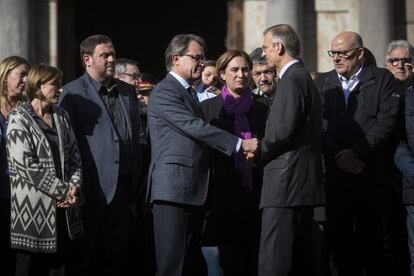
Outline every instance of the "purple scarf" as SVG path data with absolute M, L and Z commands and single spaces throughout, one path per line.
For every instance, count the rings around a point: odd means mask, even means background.
M 248 139 L 252 138 L 252 133 L 250 128 L 249 123 L 245 115 L 251 108 L 254 103 L 252 90 L 246 89 L 240 96 L 237 100 L 230 93 L 227 88 L 227 86 L 223 86 L 221 94 L 225 111 L 234 118 L 234 134 L 239 137 L 243 139 Z M 235 154 L 235 168 L 236 172 L 240 173 L 242 177 L 242 183 L 243 187 L 249 191 L 252 191 L 253 187 L 252 174 L 252 169 L 248 167 L 246 163 L 244 154 L 241 148 L 238 153 Z

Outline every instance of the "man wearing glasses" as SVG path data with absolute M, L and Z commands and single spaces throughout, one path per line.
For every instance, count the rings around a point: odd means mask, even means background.
M 114 77 L 132 85 L 138 90 L 139 85 L 141 81 L 141 72 L 140 70 L 137 62 L 129 59 L 124 58 L 120 58 L 116 60 L 115 72 Z
M 192 87 L 196 81 L 201 77 L 202 69 L 206 60 L 204 54 L 205 43 L 201 37 L 191 34 L 181 34 L 174 37 L 169 44 L 165 52 L 167 75 L 152 91 L 148 109 L 148 120 L 151 143 L 151 163 L 149 171 L 148 193 L 153 213 L 157 271 L 157 276 L 201 276 L 206 275 L 206 265 L 203 258 L 200 245 L 201 233 L 204 222 L 205 205 L 209 188 L 209 169 L 210 165 L 209 146 L 229 156 L 236 151 L 252 152 L 256 151 L 258 142 L 256 138 L 243 140 L 227 132 L 206 123 L 203 119 L 196 92 Z
M 404 94 L 407 88 L 412 84 L 413 76 L 413 63 L 412 56 L 413 58 L 414 51 L 411 45 L 408 41 L 404 40 L 396 40 L 389 43 L 386 56 L 386 67 L 394 76 L 398 82 L 401 94 Z
M 392 261 L 389 236 L 390 204 L 392 188 L 389 182 L 393 149 L 392 141 L 396 132 L 399 100 L 396 94 L 397 90 L 392 74 L 385 69 L 372 66 L 364 66 L 364 51 L 362 39 L 356 32 L 343 32 L 334 37 L 328 53 L 334 63 L 334 70 L 320 75 L 315 80 L 323 101 L 323 121 L 322 146 L 326 169 L 327 209 L 330 243 L 339 275 L 391 275 L 390 268 Z
M 386 60 L 388 69 L 392 72 L 400 85 L 401 99 L 405 99 L 404 109 L 402 114 L 405 114 L 405 120 L 400 120 L 406 124 L 402 127 L 406 128 L 402 139 L 398 146 L 395 155 L 395 163 L 397 167 L 401 172 L 403 176 L 402 187 L 402 201 L 406 209 L 407 219 L 406 217 L 408 240 L 408 245 L 410 256 L 410 275 L 414 275 L 414 165 L 414 138 L 414 121 L 413 117 L 414 111 L 414 98 L 412 64 L 413 48 L 407 41 L 403 40 L 389 42 Z

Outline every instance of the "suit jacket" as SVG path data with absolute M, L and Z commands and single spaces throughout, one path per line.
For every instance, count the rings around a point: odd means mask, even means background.
M 278 84 L 273 103 L 270 110 L 266 126 L 265 135 L 261 144 L 261 160 L 264 165 L 263 187 L 261 197 L 260 207 L 284 207 L 320 205 L 325 203 L 325 198 L 322 180 L 321 151 L 321 106 L 320 97 L 314 83 L 306 69 L 299 62 L 290 66 L 282 77 Z
M 338 177 L 343 179 L 347 176 L 359 177 L 355 175 L 349 175 L 336 167 L 335 155 L 342 149 L 352 149 L 368 167 L 361 176 L 365 179 L 367 174 L 369 182 L 376 186 L 382 186 L 387 184 L 392 166 L 392 157 L 398 123 L 399 97 L 395 80 L 392 74 L 386 69 L 374 67 L 363 67 L 358 85 L 349 96 L 346 106 L 342 86 L 335 70 L 319 75 L 315 81 L 323 101 L 323 152 L 326 162 L 328 177 L 333 173 Z
M 119 138 L 109 113 L 101 97 L 96 89 L 87 73 L 86 72 L 83 76 L 67 84 L 63 88 L 63 93 L 60 104 L 69 113 L 75 134 L 77 138 L 82 159 L 83 171 L 83 191 L 87 203 L 99 206 L 103 206 L 111 202 L 115 193 L 118 182 L 118 178 L 120 153 Z M 139 128 L 138 107 L 134 87 L 122 81 L 113 79 L 118 86 L 119 95 L 121 104 L 127 124 L 128 131 L 131 138 L 132 151 L 130 163 L 132 170 L 131 194 L 134 195 L 140 168 L 140 160 L 141 156 L 139 144 Z
M 236 148 L 238 141 L 237 137 L 210 125 L 203 120 L 201 110 L 189 93 L 170 73 L 152 90 L 148 108 L 148 121 L 151 143 L 151 163 L 149 171 L 148 194 L 151 201 L 158 200 L 197 206 L 203 205 L 206 199 L 208 187 L 210 159 L 208 149 L 208 145 L 230 156 Z

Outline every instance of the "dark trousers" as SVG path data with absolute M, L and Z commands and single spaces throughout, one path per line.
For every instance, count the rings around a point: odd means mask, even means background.
M 48 276 L 58 276 L 75 275 L 67 272 L 67 268 L 65 266 L 66 260 L 58 254 L 35 253 L 23 251 L 18 251 L 16 255 L 16 269 L 15 276 L 36 276 L 41 275 Z
M 259 256 L 259 276 L 271 276 L 314 275 L 313 269 L 312 250 L 312 229 L 313 207 L 297 207 L 293 208 L 263 208 L 262 217 L 262 225 Z
M 85 236 L 83 241 L 84 259 L 84 275 L 122 275 L 126 269 L 126 261 L 127 243 L 129 239 L 131 215 L 129 207 L 130 202 L 127 196 L 123 190 L 117 188 L 114 198 L 111 203 L 105 206 L 101 206 L 85 205 L 82 210 Z M 122 185 L 118 182 L 118 186 Z
M 10 229 L 11 205 L 10 199 L 1 198 L 0 201 L 0 255 L 2 259 L 1 274 L 7 276 L 14 275 L 15 261 L 15 252 L 10 247 Z
M 334 179 L 328 179 L 327 196 L 327 208 L 329 239 L 329 243 L 332 251 L 333 257 L 339 276 L 346 276 L 351 275 L 356 276 L 365 275 L 369 276 L 394 275 L 391 270 L 394 262 L 393 258 L 390 221 L 392 212 L 391 199 L 392 192 L 391 187 L 379 187 L 374 185 L 366 181 L 361 177 L 343 175 L 342 177 Z
M 157 276 L 200 276 L 207 275 L 207 268 L 202 253 L 200 244 L 202 228 L 203 228 L 205 211 L 203 207 L 190 206 L 159 201 L 155 201 L 152 210 L 153 211 L 155 243 L 157 270 Z

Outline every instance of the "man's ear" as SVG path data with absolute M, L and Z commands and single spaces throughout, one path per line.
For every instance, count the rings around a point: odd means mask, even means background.
M 363 60 L 365 52 L 364 48 L 362 46 L 359 51 L 360 51 L 358 56 L 358 60 Z
M 82 59 L 86 67 L 89 67 L 92 63 L 92 56 L 88 55 L 89 54 L 84 54 L 82 57 Z
M 181 61 L 181 60 L 179 55 L 173 55 L 172 58 L 172 64 L 175 65 L 180 65 Z

